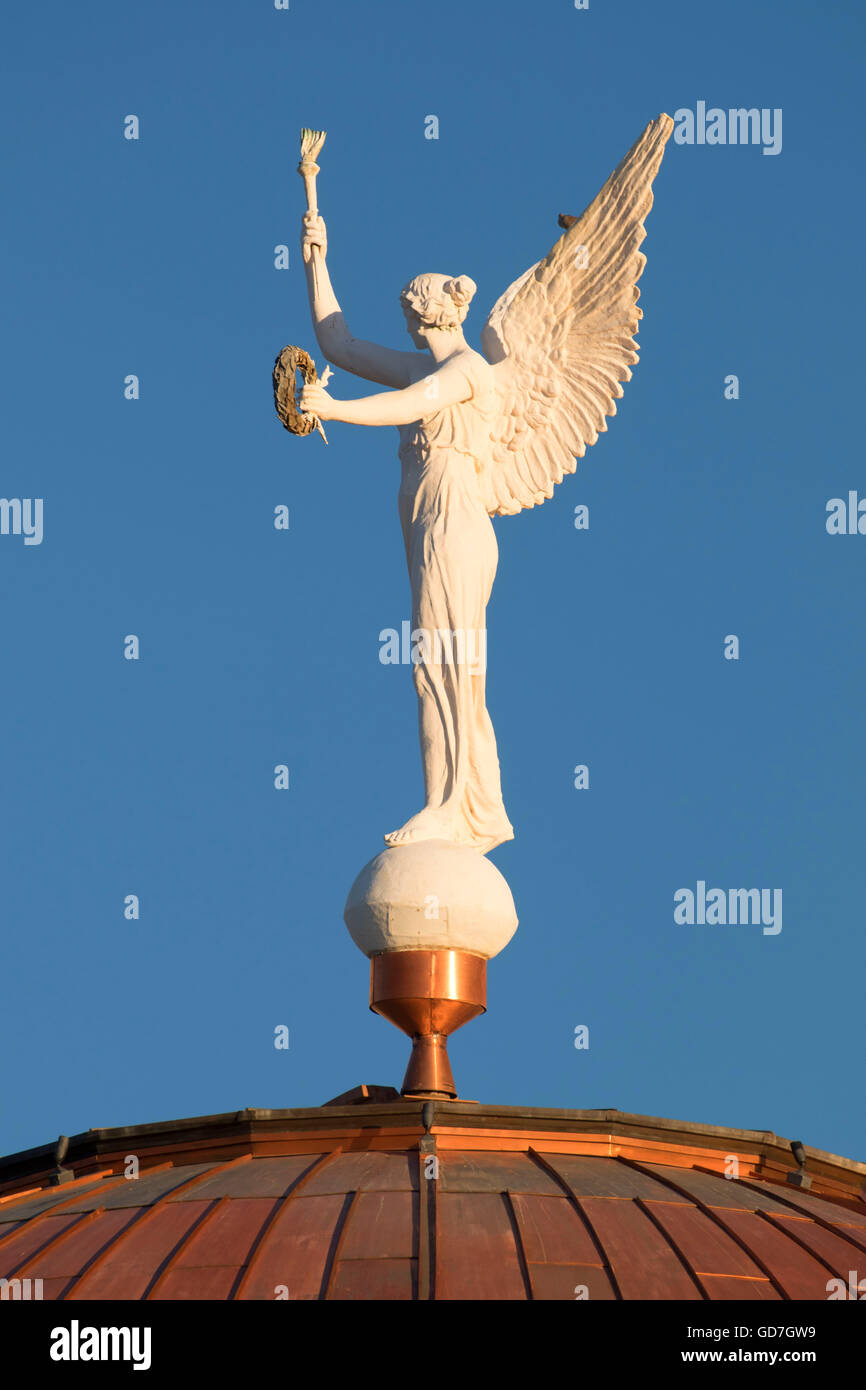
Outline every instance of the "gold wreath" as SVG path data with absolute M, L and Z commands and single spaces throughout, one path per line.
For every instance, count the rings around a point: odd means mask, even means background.
M 316 428 L 315 416 L 301 412 L 297 404 L 295 373 L 300 369 L 305 385 L 314 383 L 319 379 L 312 357 L 303 349 L 289 344 L 281 352 L 276 359 L 273 371 L 273 384 L 275 407 L 280 420 L 286 429 L 299 436 L 305 436 Z

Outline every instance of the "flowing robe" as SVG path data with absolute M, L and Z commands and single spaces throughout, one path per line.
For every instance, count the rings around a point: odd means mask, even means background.
M 419 705 L 419 725 L 427 808 L 447 805 L 454 818 L 453 840 L 485 852 L 514 835 L 503 805 L 495 736 L 485 702 L 486 610 L 499 557 L 494 529 L 482 498 L 479 471 L 486 466 L 490 449 L 490 426 L 497 403 L 490 366 L 479 354 L 472 352 L 459 361 L 473 395 L 469 399 L 400 428 L 402 473 L 399 506 L 412 593 L 413 646 L 416 654 L 413 675 Z

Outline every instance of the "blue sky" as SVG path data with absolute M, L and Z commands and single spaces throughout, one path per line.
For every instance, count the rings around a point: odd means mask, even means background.
M 409 1050 L 403 1035 L 367 1011 L 367 964 L 342 925 L 343 900 L 356 873 L 422 800 L 414 695 L 408 668 L 380 665 L 378 633 L 410 615 L 397 505 L 396 433 L 328 425 L 329 441 L 289 438 L 272 412 L 270 368 L 287 341 L 315 348 L 297 245 L 304 190 L 296 172 L 299 126 L 327 128 L 318 188 L 335 288 L 355 334 L 407 348 L 399 288 L 424 269 L 471 275 L 479 286 L 465 329 L 473 346 L 494 299 L 556 240 L 558 212 L 581 212 L 652 116 L 697 105 L 783 109 L 783 149 L 668 145 L 643 250 L 641 361 L 607 433 L 544 507 L 496 522 L 501 562 L 489 612 L 488 692 L 515 841 L 493 852 L 514 893 L 521 927 L 489 971 L 489 1012 L 450 1043 L 460 1094 L 491 1103 L 616 1109 L 763 1130 L 866 1159 L 860 1076 L 864 1022 L 864 537 L 826 534 L 827 499 L 866 493 L 860 426 L 862 11 L 854 5 L 594 1 L 581 13 L 569 3 L 311 3 L 49 4 L 6 16 L 2 89 L 5 297 L 2 496 L 44 499 L 43 544 L 0 535 L 3 767 L 0 831 L 3 1071 L 0 1150 L 9 1152 L 83 1130 L 257 1106 L 315 1105 L 362 1081 L 399 1085 Z M 674 892 L 697 885 L 783 889 L 783 931 L 674 923 Z M 333 395 L 359 395 L 358 382 L 337 371 Z M 275 764 L 290 766 L 290 791 L 273 790 Z M 141 660 L 122 659 L 127 633 L 140 636 Z M 140 140 L 123 139 L 125 115 L 140 116 Z M 278 243 L 292 247 L 289 271 L 273 268 Z M 277 504 L 290 506 L 289 532 L 272 527 Z M 590 766 L 589 790 L 572 788 L 577 763 Z M 123 399 L 128 373 L 140 376 L 140 400 Z M 128 893 L 140 895 L 140 920 L 123 918 Z M 576 504 L 590 507 L 590 529 L 573 529 Z M 290 1050 L 273 1049 L 276 1025 L 290 1027 Z M 573 1048 L 575 1025 L 589 1025 L 590 1049 Z M 740 660 L 722 657 L 730 633 L 740 637 Z M 427 115 L 439 116 L 439 140 L 423 138 Z M 741 397 L 725 400 L 724 377 L 734 373 Z

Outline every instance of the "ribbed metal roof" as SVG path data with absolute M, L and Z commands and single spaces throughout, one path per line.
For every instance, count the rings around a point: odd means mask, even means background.
M 120 1131 L 94 1131 L 69 1146 L 76 1168 L 92 1167 L 72 1181 L 44 1188 L 47 1175 L 19 1176 L 0 1190 L 0 1276 L 41 1281 L 44 1299 L 101 1299 L 486 1299 L 826 1299 L 828 1280 L 865 1267 L 866 1207 L 862 1197 L 864 1166 L 822 1155 L 811 1190 L 790 1185 L 776 1137 L 625 1116 L 607 1127 L 591 1117 L 618 1112 L 527 1112 L 520 1127 L 517 1113 L 458 1104 L 438 1106 L 429 1133 L 418 1102 L 286 1112 L 257 1112 Z M 130 1153 L 142 1155 L 142 1175 L 133 1181 L 122 1175 Z M 724 1177 L 732 1154 L 738 1156 L 740 1178 Z

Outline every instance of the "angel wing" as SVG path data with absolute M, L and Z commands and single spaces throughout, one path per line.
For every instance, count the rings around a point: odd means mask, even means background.
M 605 417 L 616 414 L 615 398 L 623 395 L 621 382 L 631 379 L 630 366 L 638 361 L 634 335 L 643 312 L 637 307 L 637 283 L 647 259 L 638 249 L 645 237 L 644 221 L 653 204 L 652 185 L 674 122 L 664 113 L 651 122 L 577 222 L 557 242 L 545 259 L 528 269 L 497 301 L 482 331 L 482 348 L 492 367 L 500 409 L 491 431 L 491 458 L 481 478 L 488 513 L 508 516 L 543 502 L 607 426 Z

